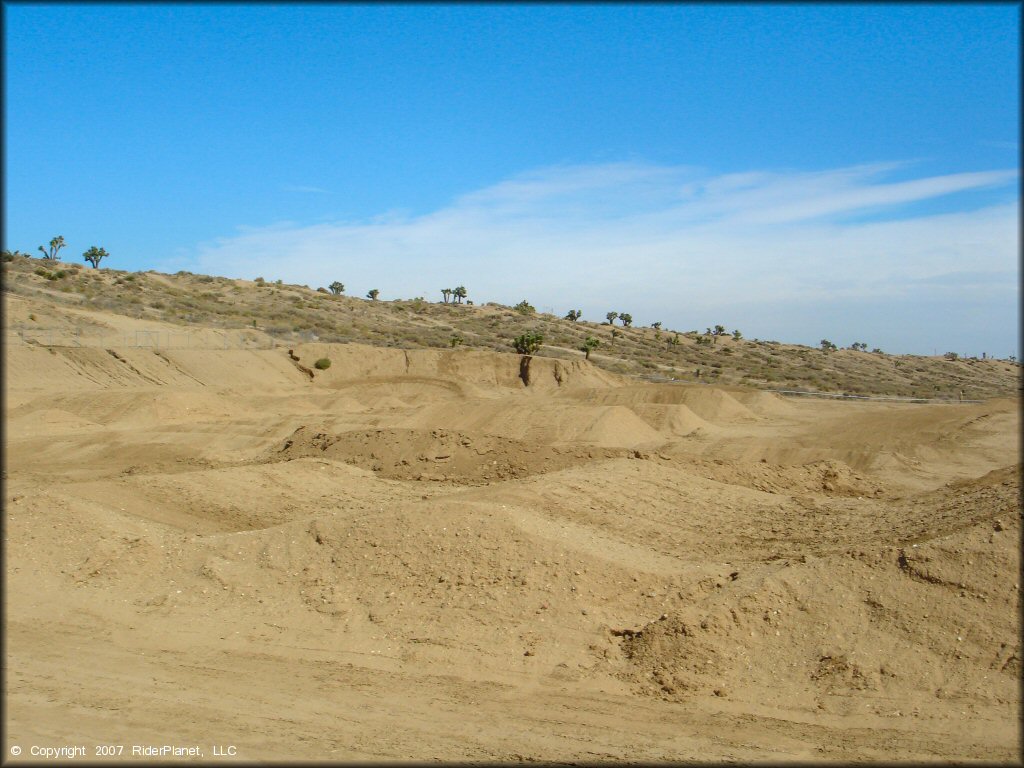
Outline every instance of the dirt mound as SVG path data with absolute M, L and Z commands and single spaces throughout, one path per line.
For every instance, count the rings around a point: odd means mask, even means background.
M 560 425 L 559 435 L 561 440 L 571 440 L 600 445 L 641 445 L 660 440 L 661 435 L 649 428 L 647 424 L 628 408 L 617 406 L 612 406 L 599 412 L 593 420 Z M 577 424 L 583 427 L 576 430 Z
M 381 477 L 406 480 L 439 481 L 469 485 L 484 484 L 559 470 L 593 460 L 627 455 L 625 450 L 537 445 L 498 436 L 466 433 L 450 430 L 373 429 L 331 434 L 315 427 L 301 426 L 272 455 L 277 459 L 318 456 L 339 460 L 375 472 Z
M 775 417 L 793 415 L 797 410 L 794 405 L 781 396 L 775 393 L 751 390 L 743 391 L 730 391 L 731 396 L 755 414 L 761 416 Z
M 1004 514 L 922 543 L 904 547 L 860 548 L 822 558 L 804 557 L 772 563 L 739 565 L 726 576 L 716 575 L 695 584 L 680 607 L 643 626 L 618 628 L 609 634 L 614 649 L 601 657 L 639 692 L 660 697 L 684 698 L 702 694 L 731 698 L 739 691 L 787 711 L 850 714 L 854 706 L 850 697 L 895 717 L 924 715 L 941 709 L 947 699 L 1014 701 L 1022 654 L 1016 624 L 1019 520 Z
M 631 410 L 662 435 L 668 437 L 683 437 L 698 433 L 710 433 L 717 429 L 714 425 L 697 415 L 685 405 L 640 403 L 631 406 Z
M 755 414 L 737 400 L 728 392 L 720 389 L 709 387 L 687 387 L 684 392 L 683 401 L 694 413 L 711 422 L 726 422 L 724 423 L 751 421 L 756 418 Z
M 900 546 L 865 546 L 822 557 L 803 555 L 765 562 L 740 564 L 727 573 L 712 574 L 679 596 L 683 605 L 642 627 L 617 629 L 611 633 L 622 652 L 619 673 L 647 694 L 682 696 L 703 692 L 724 696 L 740 688 L 759 688 L 766 701 L 784 702 L 793 709 L 845 711 L 851 691 L 868 691 L 904 713 L 916 707 L 936 706 L 944 696 L 1013 697 L 1021 662 L 1020 640 L 1012 640 L 1017 616 L 1020 520 L 1015 499 L 1021 490 L 1016 468 L 1010 467 L 966 483 L 956 483 L 908 502 L 904 512 L 877 523 L 889 527 Z M 968 524 L 958 523 L 954 510 L 972 509 Z
M 571 393 L 574 398 L 609 405 L 624 405 L 630 407 L 652 404 L 686 406 L 692 413 L 713 424 L 752 421 L 758 417 L 730 393 L 723 389 L 705 386 L 669 384 L 645 384 L 620 387 L 608 390 L 590 390 Z

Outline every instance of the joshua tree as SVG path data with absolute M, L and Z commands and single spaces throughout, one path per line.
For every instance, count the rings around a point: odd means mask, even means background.
M 822 339 L 820 343 L 821 349 L 826 352 L 836 350 L 837 346 L 830 341 L 826 339 Z
M 734 340 L 738 341 L 742 339 L 742 334 L 737 328 L 733 333 L 732 335 Z
M 607 312 L 606 317 L 609 324 L 613 324 L 618 317 L 619 316 L 617 312 Z
M 632 322 L 632 316 L 627 313 L 620 313 L 619 318 L 622 322 L 623 326 L 626 327 L 630 326 Z
M 456 302 L 461 304 L 462 300 L 466 298 L 468 294 L 464 286 L 457 286 L 453 292 L 454 297 L 456 298 Z
M 376 301 L 379 295 L 379 289 L 371 289 L 367 294 L 367 298 L 371 299 L 372 301 Z
M 444 298 L 444 303 L 448 303 L 451 296 L 453 292 L 453 290 L 449 288 L 445 288 L 441 290 L 441 292 Z
M 713 336 L 720 336 L 726 334 L 726 328 L 721 325 L 717 325 L 714 327 Z
M 333 281 L 328 287 L 331 292 L 335 295 L 339 295 L 345 291 L 345 285 L 339 281 Z
M 42 258 L 48 260 L 59 260 L 58 252 L 65 246 L 65 241 L 63 236 L 58 236 L 50 240 L 48 252 L 43 246 L 39 246 L 38 250 L 43 253 Z
M 454 348 L 459 345 L 464 343 L 464 338 L 457 334 L 451 336 L 450 340 L 450 344 L 452 348 Z
M 600 345 L 600 340 L 596 338 L 588 336 L 580 348 L 581 351 L 584 351 L 586 360 L 589 360 L 590 354 L 592 350 Z
M 534 306 L 524 299 L 512 308 L 518 313 L 526 315 L 534 314 L 536 310 Z
M 611 333 L 612 338 L 614 339 L 621 335 L 620 331 L 616 328 L 612 328 Z
M 663 324 L 659 321 L 651 323 L 651 327 L 655 329 L 656 330 L 660 330 L 662 325 Z
M 519 354 L 529 356 L 538 351 L 543 341 L 543 336 L 537 331 L 521 334 L 513 340 L 513 345 L 515 349 Z
M 680 339 L 680 335 L 677 331 L 668 343 L 674 346 L 678 346 L 681 342 Z
M 575 322 L 582 316 L 581 310 L 577 309 L 575 310 L 569 310 L 565 317 L 565 319 Z
M 98 268 L 100 261 L 110 255 L 104 249 L 93 246 L 83 254 L 84 261 L 90 263 L 94 268 Z

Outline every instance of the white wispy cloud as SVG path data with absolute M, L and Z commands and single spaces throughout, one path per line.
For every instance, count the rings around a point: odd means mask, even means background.
M 1018 229 L 1017 170 L 1006 169 L 906 179 L 907 163 L 879 163 L 819 171 L 759 171 L 710 176 L 695 168 L 635 163 L 540 168 L 465 194 L 441 209 L 421 215 L 386 214 L 371 220 L 309 225 L 286 223 L 250 229 L 199 246 L 195 263 L 200 271 L 243 277 L 262 275 L 315 286 L 341 279 L 356 296 L 375 286 L 385 298 L 421 295 L 437 299 L 440 288 L 466 284 L 471 298 L 513 303 L 525 297 L 540 308 L 582 308 L 587 318 L 599 319 L 610 309 L 630 311 L 642 324 L 660 319 L 666 326 L 685 329 L 721 322 L 764 330 L 761 335 L 806 342 L 794 334 L 823 332 L 806 330 L 841 302 L 845 315 L 833 322 L 856 327 L 858 301 L 877 319 L 878 307 L 901 302 L 941 302 L 945 310 L 925 319 L 941 337 L 985 332 L 965 321 L 959 305 L 979 300 L 1005 307 L 1005 323 L 993 329 L 1016 351 L 1016 280 L 984 279 L 984 275 L 1017 275 Z M 913 205 L 956 193 L 965 201 L 963 211 L 923 214 Z M 970 208 L 970 192 L 1003 190 L 1003 203 Z M 888 346 L 899 346 L 898 329 L 894 329 Z

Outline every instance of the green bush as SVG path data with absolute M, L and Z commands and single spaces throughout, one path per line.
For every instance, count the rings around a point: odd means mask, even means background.
M 320 358 L 314 363 L 314 367 L 319 370 L 325 370 L 331 366 L 331 362 L 329 358 Z
M 513 341 L 513 346 L 518 353 L 524 355 L 532 355 L 538 351 L 543 341 L 543 337 L 539 332 L 535 331 L 526 333 L 517 337 Z

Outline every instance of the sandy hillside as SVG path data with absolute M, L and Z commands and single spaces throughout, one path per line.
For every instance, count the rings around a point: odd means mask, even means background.
M 588 359 L 596 367 L 613 373 L 692 383 L 953 401 L 1015 396 L 1020 391 L 1021 366 L 1013 357 L 999 358 L 1005 350 L 982 351 L 980 358 L 935 347 L 933 355 L 891 355 L 877 348 L 827 350 L 756 337 L 757 328 L 733 329 L 723 336 L 692 329 L 608 324 L 600 316 L 573 321 L 558 313 L 523 311 L 476 296 L 465 304 L 443 303 L 443 296 L 373 300 L 329 293 L 326 289 L 259 279 L 252 281 L 180 272 L 173 274 L 100 269 L 19 256 L 8 256 L 0 264 L 6 304 L 6 333 L 18 343 L 69 344 L 103 348 L 113 345 L 187 347 L 198 341 L 209 346 L 292 346 L 301 342 L 357 343 L 399 349 L 452 348 L 510 352 L 517 335 L 536 332 L 544 339 L 537 356 L 571 361 L 585 358 L 582 347 L 588 338 L 600 342 Z M 833 340 L 841 346 L 853 341 L 859 331 L 851 327 L 852 338 Z
M 6 724 L 9 744 L 36 745 L 130 745 L 234 746 L 243 761 L 384 759 L 619 761 L 1019 760 L 1019 410 L 1016 398 L 960 405 L 788 400 L 758 390 L 697 384 L 639 384 L 583 362 L 464 350 L 399 350 L 338 343 L 223 350 L 196 330 L 189 348 L 81 347 L 6 339 L 5 351 Z M 79 317 L 122 336 L 133 331 L 130 321 L 96 312 Z M 12 311 L 34 309 L 19 298 Z

